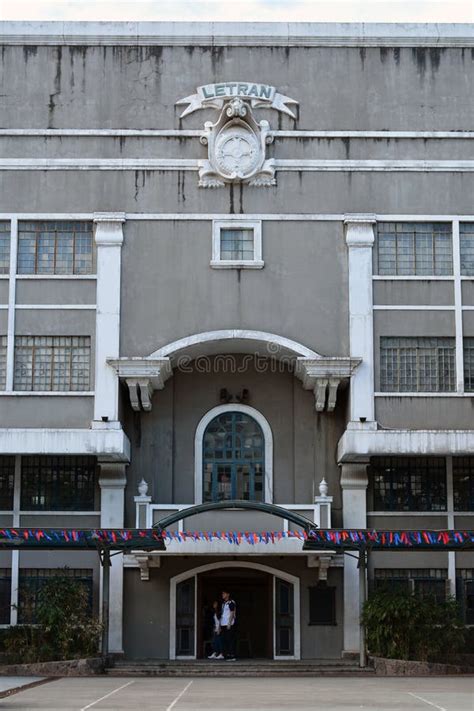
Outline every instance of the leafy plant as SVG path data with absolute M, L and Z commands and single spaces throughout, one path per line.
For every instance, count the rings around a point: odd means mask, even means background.
M 60 660 L 91 656 L 97 653 L 102 627 L 101 623 L 91 613 L 89 603 L 89 593 L 85 584 L 66 575 L 58 575 L 45 580 L 37 594 L 36 601 L 27 591 L 22 597 L 22 616 L 29 624 L 15 626 L 8 629 L 3 636 L 3 644 L 8 663 L 27 663 L 43 661 Z
M 411 594 L 405 591 L 394 591 L 381 590 L 374 593 L 364 605 L 363 622 L 366 627 L 367 640 L 369 651 L 375 655 L 394 659 L 432 661 L 449 661 L 464 645 L 464 631 L 457 603 L 453 598 L 441 603 L 433 597 L 423 597 Z

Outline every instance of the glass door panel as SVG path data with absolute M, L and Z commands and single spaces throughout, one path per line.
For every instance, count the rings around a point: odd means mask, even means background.
M 275 656 L 294 656 L 294 611 L 293 607 L 294 593 L 294 585 L 277 577 L 275 580 L 275 620 L 276 632 L 275 639 L 276 643 Z
M 195 579 L 194 577 L 177 584 L 176 589 L 176 656 L 195 656 Z

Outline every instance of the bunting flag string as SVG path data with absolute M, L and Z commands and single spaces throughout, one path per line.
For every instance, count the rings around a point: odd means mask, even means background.
M 331 550 L 335 551 L 368 549 L 379 550 L 393 549 L 402 550 L 430 549 L 435 550 L 474 550 L 474 530 L 405 530 L 381 531 L 362 529 L 314 529 L 308 530 L 250 531 L 229 530 L 223 531 L 190 531 L 151 529 L 86 529 L 0 528 L 0 548 L 66 548 L 91 549 L 104 546 L 114 550 L 165 550 L 165 543 L 202 543 L 225 542 L 232 546 L 251 545 L 274 545 L 286 540 L 297 540 L 301 542 L 304 550 Z

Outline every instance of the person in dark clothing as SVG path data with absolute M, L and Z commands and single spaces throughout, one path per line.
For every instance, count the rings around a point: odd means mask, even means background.
M 223 639 L 220 620 L 221 614 L 221 604 L 216 600 L 212 604 L 213 612 L 213 627 L 212 648 L 212 652 L 208 659 L 224 659 L 223 650 Z
M 236 624 L 237 610 L 235 601 L 231 599 L 231 594 L 227 591 L 222 591 L 222 597 L 223 603 L 220 622 L 223 638 L 223 651 L 226 661 L 236 661 Z

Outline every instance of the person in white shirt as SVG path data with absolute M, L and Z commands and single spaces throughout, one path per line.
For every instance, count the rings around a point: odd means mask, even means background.
M 227 661 L 236 661 L 236 625 L 237 609 L 235 601 L 231 599 L 231 594 L 227 591 L 222 591 L 222 597 L 223 603 L 220 621 L 223 639 L 223 650 L 224 656 Z

